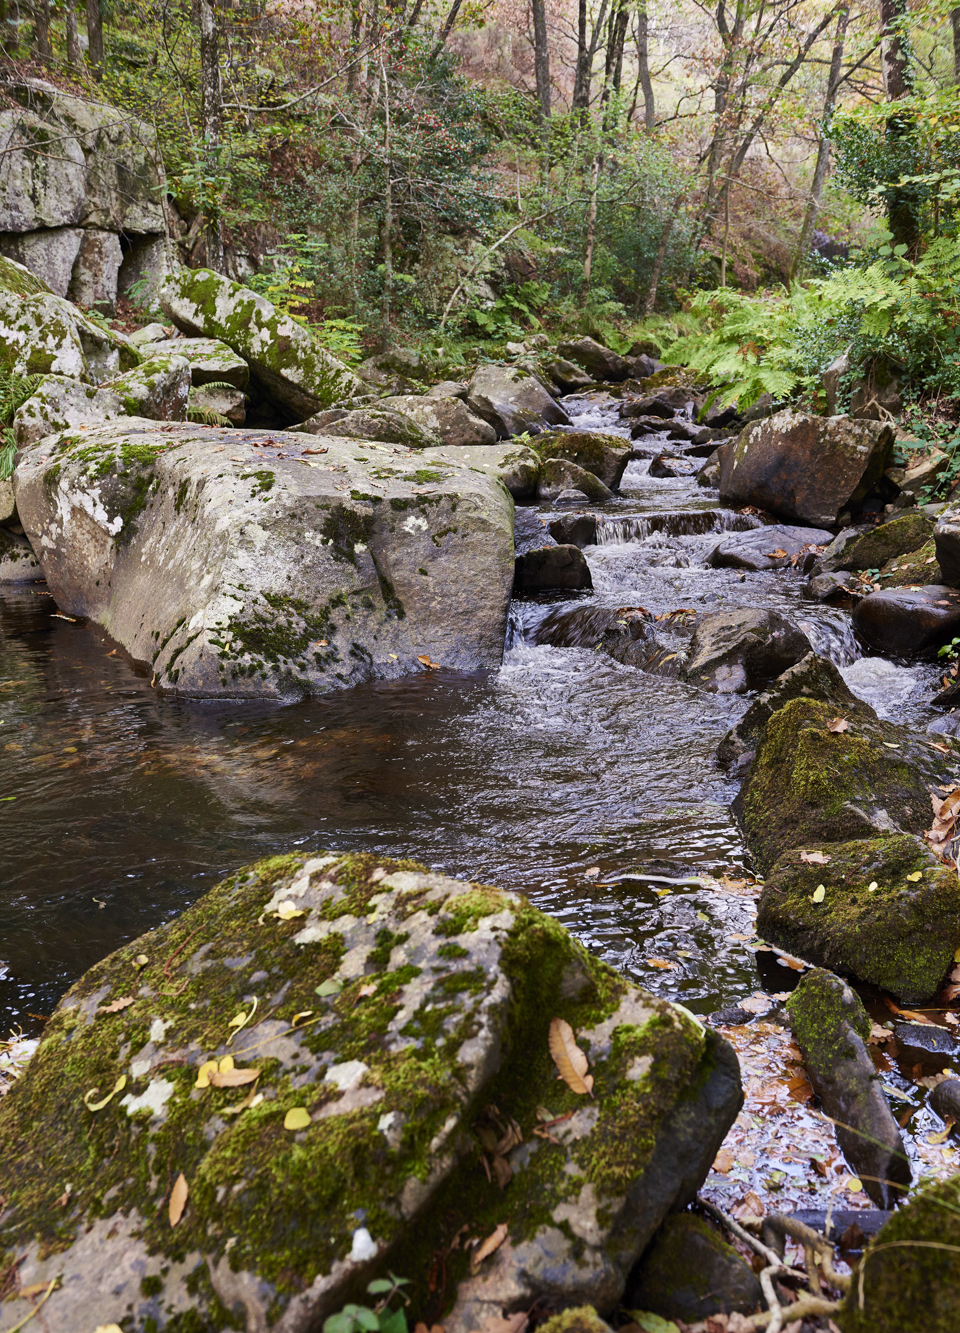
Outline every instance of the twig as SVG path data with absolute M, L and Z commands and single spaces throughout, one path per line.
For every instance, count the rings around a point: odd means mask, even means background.
M 55 1277 L 50 1282 L 46 1291 L 39 1301 L 28 1314 L 9 1330 L 9 1333 L 18 1333 L 39 1311 L 59 1284 L 59 1278 Z
M 782 1328 L 784 1311 L 777 1297 L 774 1287 L 773 1278 L 780 1271 L 782 1264 L 778 1263 L 775 1265 L 771 1265 L 761 1271 L 759 1278 L 764 1295 L 770 1310 L 770 1316 L 766 1327 L 769 1333 L 779 1333 Z
M 765 1260 L 768 1265 L 796 1277 L 804 1277 L 799 1271 L 788 1267 L 779 1254 L 744 1229 L 732 1218 L 710 1202 L 698 1196 L 698 1204 L 717 1220 L 735 1236 L 750 1247 Z

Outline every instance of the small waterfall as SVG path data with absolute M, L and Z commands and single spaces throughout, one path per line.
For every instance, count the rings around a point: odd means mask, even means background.
M 839 668 L 848 667 L 862 657 L 862 651 L 856 639 L 852 622 L 849 618 L 839 619 L 799 620 L 799 625 L 809 639 L 814 650 L 817 654 L 830 660 Z
M 596 545 L 613 545 L 642 542 L 655 533 L 660 533 L 667 537 L 698 536 L 714 533 L 747 531 L 763 526 L 755 516 L 726 510 L 694 510 L 678 512 L 628 516 L 620 519 L 598 515 Z

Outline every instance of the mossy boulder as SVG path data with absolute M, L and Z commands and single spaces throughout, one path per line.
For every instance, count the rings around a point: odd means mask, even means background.
M 880 569 L 877 581 L 885 588 L 926 586 L 940 584 L 942 580 L 941 571 L 936 559 L 936 547 L 932 538 L 917 549 L 890 559 Z
M 930 823 L 929 787 L 918 767 L 904 758 L 901 750 L 886 747 L 881 736 L 885 734 L 868 720 L 847 720 L 846 730 L 833 705 L 797 696 L 768 718 L 749 771 L 733 806 L 758 869 L 765 875 L 782 854 L 790 849 L 828 842 L 848 842 L 891 831 L 921 832 Z
M 48 375 L 41 378 L 30 398 L 21 404 L 14 416 L 13 426 L 14 438 L 18 449 L 25 450 L 47 435 L 63 431 L 74 426 L 99 424 L 125 415 L 124 405 L 117 394 L 78 379 L 57 375 Z
M 518 442 L 506 441 L 490 446 L 445 446 L 440 450 L 423 452 L 422 461 L 429 466 L 432 461 L 441 462 L 445 459 L 498 478 L 516 500 L 530 500 L 534 497 L 540 472 L 540 461 L 534 450 Z
M 126 945 L 87 973 L 62 999 L 24 1076 L 0 1105 L 0 1178 L 6 1205 L 0 1221 L 0 1264 L 26 1286 L 61 1278 L 45 1309 L 57 1333 L 83 1333 L 112 1320 L 131 1332 L 249 1328 L 306 1333 L 387 1269 L 415 1277 L 412 1313 L 459 1333 L 479 1326 L 491 1300 L 508 1309 L 616 1306 L 631 1267 L 668 1211 L 692 1198 L 741 1102 L 736 1057 L 718 1036 L 589 957 L 563 928 L 517 895 L 428 873 L 414 863 L 363 856 L 294 854 L 270 859 L 230 877 L 180 917 Z M 591 1095 L 558 1081 L 547 1043 L 552 1019 L 564 1019 L 590 1063 Z M 468 1250 L 453 1245 L 464 1224 L 483 1238 L 503 1221 L 508 1231 L 497 1251 L 471 1268 Z M 431 1297 L 426 1277 L 434 1254 L 446 1254 L 446 1295 Z M 19 1299 L 2 1306 L 0 1329 L 12 1327 L 31 1306 Z
M 757 933 L 775 945 L 819 965 L 888 991 L 904 1003 L 922 1004 L 936 995 L 960 944 L 960 880 L 912 836 L 890 835 L 840 844 L 811 845 L 784 853 L 768 874 L 758 908 Z M 828 864 L 810 864 L 801 858 L 814 851 L 828 857 Z
M 695 1322 L 711 1315 L 736 1311 L 751 1314 L 762 1302 L 762 1291 L 756 1275 L 741 1257 L 705 1219 L 689 1212 L 669 1216 L 631 1275 L 625 1300 L 628 1307 L 651 1312 L 665 1318 Z
M 333 436 L 340 438 L 365 439 L 401 444 L 408 448 L 421 449 L 439 447 L 442 442 L 437 433 L 422 426 L 405 413 L 384 408 L 378 404 L 374 407 L 351 410 L 332 408 L 314 415 L 295 428 L 300 432 Z
M 553 458 L 571 461 L 597 477 L 612 491 L 618 488 L 627 465 L 633 455 L 630 445 L 618 436 L 586 431 L 552 431 L 536 437 L 533 442 L 533 446 L 542 460 Z
M 185 417 L 191 384 L 191 370 L 189 362 L 183 356 L 158 353 L 152 347 L 147 350 L 149 358 L 122 376 L 108 381 L 102 386 L 118 396 L 126 415 L 164 421 L 181 421 Z
M 911 1168 L 898 1127 L 886 1099 L 878 1075 L 865 1044 L 872 1026 L 858 995 L 837 976 L 819 968 L 806 975 L 786 1003 L 788 1019 L 814 1089 L 820 1097 L 824 1112 L 835 1122 L 837 1141 L 848 1162 L 861 1179 L 866 1193 L 880 1208 L 891 1208 L 911 1181 Z
M 66 299 L 43 290 L 23 297 L 0 286 L 0 365 L 17 375 L 56 374 L 96 383 L 138 364 L 140 358 L 134 347 L 121 335 L 94 321 Z
M 377 404 L 378 409 L 400 413 L 446 446 L 461 447 L 492 446 L 496 444 L 498 436 L 493 426 L 479 416 L 457 395 L 442 396 L 431 394 L 422 395 L 406 394 L 383 398 Z
M 42 578 L 42 571 L 29 544 L 26 539 L 0 527 L 0 585 L 35 581 Z
M 555 500 L 565 491 L 577 491 L 589 501 L 600 503 L 613 498 L 613 492 L 592 472 L 565 458 L 550 457 L 543 461 L 540 469 L 537 487 L 537 499 L 548 502 Z
M 960 1245 L 956 1239 L 960 1217 L 960 1175 L 929 1185 L 893 1214 L 866 1249 L 842 1308 L 834 1318 L 844 1333 L 954 1333 L 960 1325 Z
M 626 380 L 631 374 L 633 367 L 631 362 L 589 336 L 585 336 L 576 340 L 561 342 L 556 348 L 558 356 L 582 368 L 595 382 L 620 382 Z
M 495 668 L 502 659 L 514 561 L 512 499 L 497 479 L 447 459 L 424 468 L 419 451 L 371 442 L 128 418 L 79 432 L 50 435 L 20 458 L 16 475 L 18 512 L 60 608 L 95 621 L 150 671 L 156 686 L 197 697 L 299 699 L 364 681 L 422 673 L 424 656 L 452 671 Z
M 166 276 L 157 291 L 162 310 L 182 332 L 193 337 L 213 338 L 226 344 L 249 365 L 251 375 L 264 394 L 293 420 L 301 420 L 344 399 L 364 393 L 364 384 L 348 368 L 315 340 L 306 328 L 249 289 L 207 269 L 178 269 Z
M 894 558 L 916 550 L 932 538 L 935 525 L 933 520 L 917 509 L 905 515 L 859 533 L 851 531 L 840 534 L 826 550 L 818 565 L 818 569 L 831 572 L 879 569 Z
M 553 398 L 539 378 L 524 368 L 482 363 L 476 370 L 468 385 L 467 404 L 471 410 L 494 428 L 499 439 L 529 432 L 537 435 L 551 425 L 570 425 L 570 419 L 564 409 Z
M 0 290 L 20 298 L 50 292 L 48 285 L 22 264 L 4 255 L 0 255 Z
M 213 338 L 162 338 L 144 349 L 144 355 L 152 357 L 159 356 L 174 356 L 186 358 L 190 366 L 192 387 L 200 387 L 213 383 L 228 384 L 239 390 L 245 390 L 248 386 L 250 374 L 248 364 L 225 343 Z

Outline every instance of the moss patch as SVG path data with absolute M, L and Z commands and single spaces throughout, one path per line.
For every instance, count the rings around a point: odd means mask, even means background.
M 888 560 L 879 571 L 878 582 L 885 588 L 908 587 L 918 587 L 940 584 L 943 580 L 941 571 L 936 559 L 935 543 L 932 538 L 917 549 Z
M 827 561 L 828 568 L 840 571 L 853 571 L 879 568 L 895 558 L 909 552 L 916 552 L 919 547 L 933 538 L 934 521 L 919 511 L 914 511 L 904 516 L 878 526 L 848 542 L 840 555 Z

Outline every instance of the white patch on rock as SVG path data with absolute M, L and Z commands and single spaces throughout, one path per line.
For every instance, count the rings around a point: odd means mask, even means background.
M 326 1071 L 325 1080 L 334 1083 L 340 1091 L 344 1092 L 357 1087 L 364 1075 L 368 1072 L 369 1066 L 361 1061 L 354 1060 L 332 1065 Z
M 360 1227 L 353 1234 L 351 1251 L 349 1256 L 350 1260 L 356 1263 L 361 1263 L 374 1258 L 378 1251 L 378 1247 L 367 1229 Z
M 167 1020 L 156 1018 L 152 1023 L 149 1032 L 149 1040 L 158 1045 L 164 1041 L 167 1031 L 173 1024 L 173 1020 Z
M 418 515 L 412 515 L 400 525 L 402 529 L 412 535 L 428 529 L 428 523 L 424 518 Z
M 638 1081 L 644 1077 L 649 1071 L 653 1063 L 652 1055 L 644 1055 L 634 1059 L 626 1071 L 626 1079 L 629 1081 Z
M 145 1092 L 138 1097 L 128 1094 L 119 1102 L 126 1109 L 128 1116 L 132 1116 L 138 1112 L 147 1109 L 155 1116 L 161 1115 L 167 1102 L 175 1090 L 175 1086 L 171 1081 L 164 1079 L 155 1079 L 148 1086 Z
M 552 1217 L 558 1224 L 566 1222 L 576 1236 L 592 1247 L 599 1248 L 605 1241 L 608 1231 L 600 1222 L 597 1216 L 598 1201 L 594 1185 L 588 1181 L 581 1188 L 576 1203 L 561 1203 L 553 1210 Z M 614 1215 L 618 1214 L 622 1200 L 611 1200 L 604 1198 L 604 1209 Z

